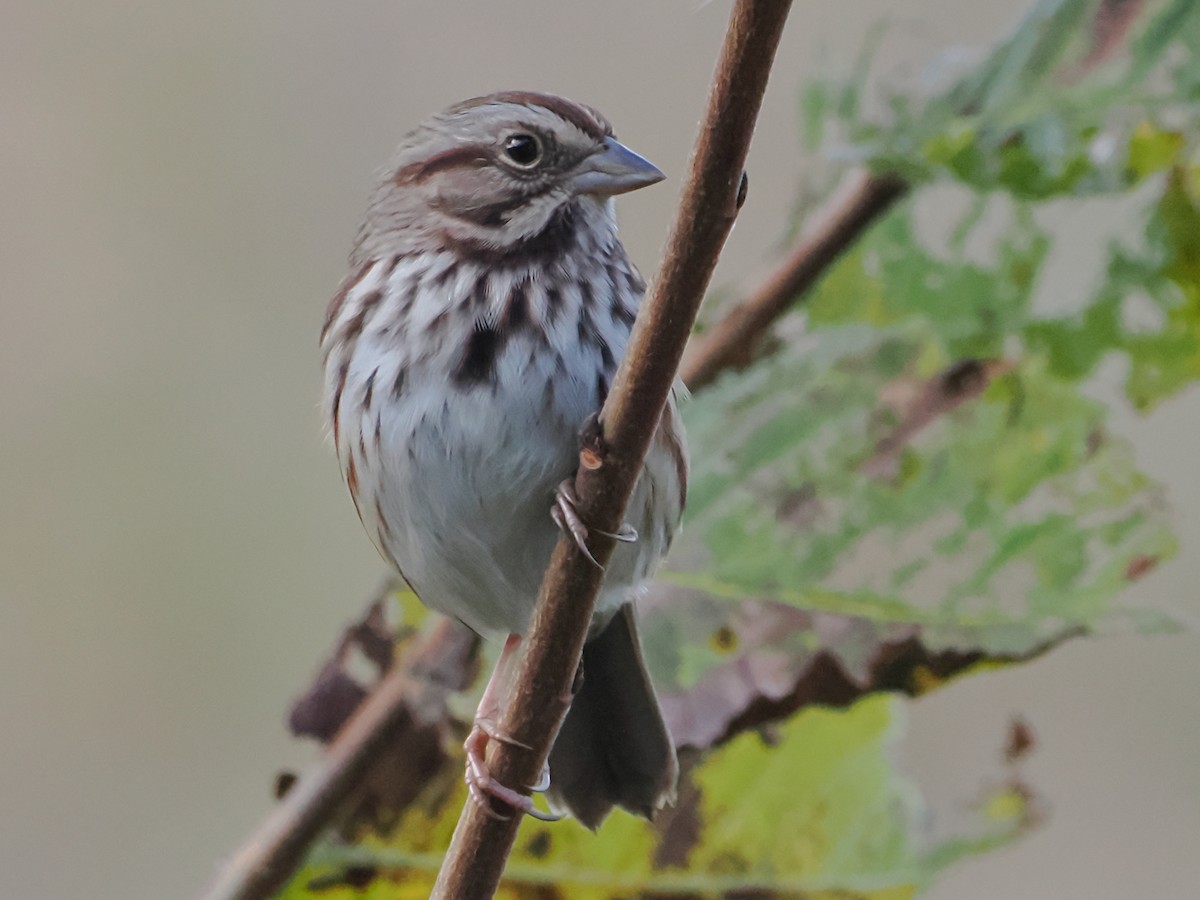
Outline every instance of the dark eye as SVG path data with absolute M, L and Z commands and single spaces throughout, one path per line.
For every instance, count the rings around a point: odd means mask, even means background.
M 504 151 L 507 157 L 521 167 L 532 167 L 540 160 L 542 153 L 541 145 L 537 138 L 530 134 L 520 133 L 509 136 L 504 143 Z

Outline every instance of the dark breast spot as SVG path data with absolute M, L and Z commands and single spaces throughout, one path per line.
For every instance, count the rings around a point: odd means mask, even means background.
M 493 328 L 482 323 L 478 323 L 465 344 L 460 361 L 453 374 L 453 381 L 464 388 L 494 381 L 496 377 L 496 364 L 503 347 L 504 340 L 499 332 Z
M 529 296 L 530 285 L 527 280 L 514 283 L 510 291 L 501 319 L 501 327 L 509 331 L 519 331 L 527 327 L 530 323 Z
M 369 410 L 372 404 L 375 380 L 378 373 L 378 367 L 376 367 L 368 377 L 365 385 L 362 403 L 364 410 Z
M 635 311 L 622 303 L 616 302 L 610 307 L 610 315 L 613 323 L 623 326 L 627 329 L 631 329 L 635 320 Z
M 545 289 L 545 320 L 547 324 L 552 324 L 558 319 L 562 312 L 563 304 L 561 293 L 556 287 L 547 286 Z

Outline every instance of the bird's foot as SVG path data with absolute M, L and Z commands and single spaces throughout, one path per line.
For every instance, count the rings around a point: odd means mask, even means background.
M 552 510 L 552 517 L 558 526 L 570 535 L 577 548 L 598 568 L 603 568 L 593 555 L 587 544 L 588 537 L 591 530 L 617 541 L 631 543 L 638 539 L 638 532 L 627 523 L 622 525 L 618 532 L 612 533 L 588 528 L 579 516 L 577 508 L 578 499 L 575 493 L 573 479 L 566 479 L 557 487 L 555 494 L 555 504 Z
M 545 822 L 558 821 L 563 816 L 538 810 L 530 797 L 500 783 L 491 776 L 485 760 L 486 747 L 490 739 L 529 750 L 527 745 L 499 732 L 492 721 L 484 719 L 476 721 L 464 744 L 466 759 L 465 779 L 472 797 L 489 817 L 499 820 L 506 820 L 512 817 L 496 811 L 491 801 L 496 800 L 519 812 Z M 544 791 L 549 785 L 549 767 L 544 767 L 538 783 L 528 789 L 537 792 Z

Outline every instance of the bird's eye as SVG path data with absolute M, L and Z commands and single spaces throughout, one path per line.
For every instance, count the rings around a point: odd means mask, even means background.
M 519 133 L 509 136 L 504 143 L 504 151 L 507 157 L 521 167 L 528 168 L 537 164 L 542 157 L 542 146 L 536 137 L 530 134 Z

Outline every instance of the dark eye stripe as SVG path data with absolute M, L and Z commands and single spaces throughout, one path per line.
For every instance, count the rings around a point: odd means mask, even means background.
M 470 144 L 449 149 L 424 160 L 400 168 L 393 176 L 393 182 L 400 186 L 423 180 L 440 171 L 465 166 L 476 168 L 489 164 L 492 159 L 490 147 L 480 144 Z

